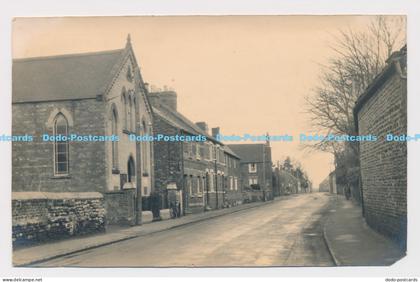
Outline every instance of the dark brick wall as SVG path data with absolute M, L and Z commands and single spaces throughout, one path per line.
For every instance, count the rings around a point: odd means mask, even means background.
M 401 78 L 398 73 L 394 73 L 361 108 L 358 114 L 359 134 L 371 134 L 381 136 L 377 142 L 360 142 L 360 163 L 364 209 L 366 221 L 370 226 L 398 242 L 402 248 L 406 249 L 407 207 L 407 146 L 405 142 L 386 142 L 384 134 L 391 133 L 398 135 L 406 134 L 407 130 L 406 83 L 406 79 Z
M 237 169 L 229 172 L 225 163 L 223 155 L 223 160 L 216 163 L 201 154 L 199 159 L 192 155 L 185 155 L 184 150 L 188 143 L 176 142 L 154 142 L 154 163 L 155 189 L 160 192 L 162 199 L 162 208 L 168 208 L 167 193 L 166 187 L 170 183 L 176 183 L 178 189 L 182 191 L 183 199 L 183 206 L 186 213 L 195 213 L 204 211 L 206 205 L 212 209 L 222 208 L 225 200 L 229 199 L 232 203 L 241 197 L 240 193 L 241 187 L 239 165 Z M 155 114 L 153 117 L 154 134 L 164 134 L 169 135 L 184 134 L 181 130 L 170 124 L 159 116 Z M 227 191 L 226 177 L 230 175 L 238 175 L 238 191 L 232 192 Z M 215 187 L 213 190 L 207 189 L 208 185 L 205 174 L 211 171 L 219 171 L 218 178 L 211 174 L 208 177 L 213 177 L 214 188 L 217 180 L 217 193 Z M 200 179 L 200 190 L 197 186 L 197 179 Z M 193 193 L 190 193 L 189 182 L 192 183 L 191 189 Z
M 251 189 L 249 182 L 250 177 L 256 176 L 258 179 L 258 184 L 261 191 L 264 191 L 267 200 L 273 198 L 273 178 L 271 158 L 271 151 L 270 153 L 270 157 L 268 157 L 265 163 L 260 162 L 256 162 L 257 168 L 257 173 L 250 173 L 249 171 L 248 162 L 241 162 L 240 169 L 241 170 L 242 186 L 245 190 Z
M 12 194 L 12 239 L 14 245 L 28 244 L 37 241 L 67 237 L 83 234 L 105 231 L 105 212 L 103 198 L 100 193 L 53 193 L 31 192 L 19 192 Z
M 183 185 L 182 172 L 182 152 L 181 143 L 173 142 L 155 141 L 157 142 L 153 142 L 154 156 L 154 176 L 155 190 L 161 194 L 162 198 L 162 208 L 167 208 L 167 193 L 166 188 L 169 183 L 174 182 L 176 183 L 178 189 L 182 189 Z M 179 134 L 179 130 L 165 121 L 158 115 L 153 115 L 153 126 L 155 135 L 159 134 L 174 135 Z
M 243 202 L 243 194 L 242 196 L 243 191 L 242 186 L 241 179 L 240 160 L 227 154 L 226 154 L 230 160 L 226 165 L 225 174 L 225 189 L 226 193 L 225 197 L 225 201 L 228 206 L 235 206 Z M 237 189 L 235 189 L 235 177 L 237 180 Z M 234 160 L 236 163 L 236 168 L 233 164 Z M 231 183 L 230 178 L 233 178 Z
M 71 191 L 75 192 L 90 191 L 103 191 L 106 186 L 105 172 L 106 166 L 104 159 L 105 151 L 105 142 L 70 142 L 69 147 L 69 156 L 70 162 L 69 177 L 61 178 L 54 177 L 54 167 L 53 142 L 42 142 L 41 136 L 45 133 L 53 135 L 52 128 L 48 127 L 47 122 L 54 110 L 64 109 L 69 113 L 74 122 L 73 126 L 69 126 L 69 134 L 74 133 L 82 135 L 105 135 L 104 115 L 106 114 L 104 103 L 93 99 L 86 100 L 12 104 L 12 135 L 33 135 L 35 139 L 33 142 L 13 142 L 12 147 L 12 191 L 39 191 L 62 192 Z

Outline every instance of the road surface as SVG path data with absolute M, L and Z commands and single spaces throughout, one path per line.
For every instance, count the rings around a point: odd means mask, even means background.
M 173 229 L 128 240 L 44 262 L 35 266 L 52 267 L 71 266 L 90 267 L 157 267 L 180 266 L 193 267 L 218 266 L 222 267 L 233 266 L 334 266 L 333 262 L 324 241 L 322 234 L 322 228 L 328 209 L 330 198 L 327 194 L 314 193 L 295 195 L 281 198 L 262 206 L 183 226 Z

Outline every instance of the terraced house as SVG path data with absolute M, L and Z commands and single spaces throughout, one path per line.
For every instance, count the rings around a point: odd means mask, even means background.
M 154 142 L 155 172 L 155 186 L 161 197 L 162 209 L 170 208 L 173 200 L 179 203 L 182 214 L 202 212 L 205 210 L 222 208 L 222 207 L 241 203 L 241 188 L 239 182 L 239 160 L 238 156 L 209 133 L 206 123 L 202 122 L 194 123 L 177 111 L 177 94 L 173 91 L 150 92 L 149 99 L 153 107 L 153 126 L 156 134 L 163 134 L 169 136 L 205 136 L 206 142 L 170 142 L 160 141 Z M 217 128 L 212 130 L 217 133 Z M 232 167 L 235 162 L 235 168 Z
M 14 230 L 24 241 L 27 230 L 37 230 L 36 234 L 52 236 L 54 232 L 69 235 L 100 229 L 107 223 L 135 224 L 141 222 L 141 197 L 149 194 L 153 186 L 153 146 L 150 142 L 138 143 L 129 140 L 129 134 L 145 134 L 152 133 L 152 116 L 139 66 L 128 36 L 125 48 L 101 52 L 20 59 L 13 60 L 12 135 L 22 135 L 29 134 L 34 136 L 34 142 L 14 142 L 12 146 L 12 184 L 13 196 Z M 107 136 L 115 137 L 107 142 L 81 142 L 64 140 L 44 141 L 40 138 L 44 134 L 54 135 Z
M 245 199 L 248 201 L 269 200 L 274 198 L 273 189 L 272 161 L 271 154 L 271 148 L 269 142 L 264 143 L 266 144 L 229 144 L 229 148 L 233 150 L 240 157 L 240 165 L 241 177 L 243 188 L 246 193 Z

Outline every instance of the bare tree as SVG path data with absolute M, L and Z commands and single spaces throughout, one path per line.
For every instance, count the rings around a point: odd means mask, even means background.
M 310 120 L 313 126 L 320 135 L 355 135 L 355 130 L 352 110 L 357 99 L 384 67 L 386 60 L 396 48 L 401 48 L 405 43 L 405 17 L 399 16 L 377 16 L 364 31 L 355 31 L 351 29 L 339 31 L 330 47 L 334 54 L 330 59 L 328 65 L 320 66 L 322 70 L 319 79 L 319 85 L 314 90 L 314 95 L 306 98 Z M 344 149 L 342 143 L 324 141 L 309 146 L 313 149 L 330 152 L 335 155 Z

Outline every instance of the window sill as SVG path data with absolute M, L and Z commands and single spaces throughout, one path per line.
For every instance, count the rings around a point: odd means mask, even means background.
M 128 135 L 135 134 L 135 133 L 126 129 L 123 129 L 122 131 L 123 133 Z
M 112 174 L 120 174 L 120 170 L 118 169 L 112 169 Z
M 72 177 L 69 175 L 55 175 L 50 178 L 52 179 L 69 179 Z

